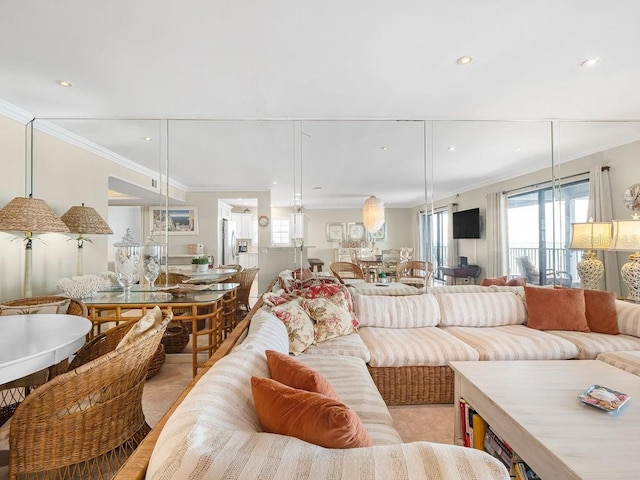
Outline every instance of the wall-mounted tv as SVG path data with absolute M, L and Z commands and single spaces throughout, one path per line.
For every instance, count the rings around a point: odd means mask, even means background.
M 467 239 L 472 238 L 474 239 L 481 238 L 481 220 L 479 208 L 466 210 L 453 213 L 453 239 Z

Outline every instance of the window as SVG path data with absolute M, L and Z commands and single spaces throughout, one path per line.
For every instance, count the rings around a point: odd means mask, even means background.
M 434 268 L 434 279 L 443 280 L 443 275 L 438 267 L 446 265 L 448 252 L 447 246 L 448 230 L 448 210 L 444 210 L 424 215 L 422 220 L 423 226 L 421 230 L 423 239 L 426 239 L 421 243 L 425 244 L 426 260 L 432 264 Z
M 579 279 L 575 267 L 581 253 L 567 249 L 571 239 L 571 223 L 587 221 L 587 214 L 589 190 L 589 180 L 583 180 L 569 183 L 556 188 L 555 203 L 551 186 L 508 196 L 508 233 L 509 255 L 509 275 L 527 277 L 529 283 L 540 284 L 550 283 L 551 279 L 566 286 L 576 285 Z
M 291 223 L 290 219 L 285 217 L 286 218 L 272 218 L 271 224 L 272 228 L 272 243 L 275 245 L 291 245 L 290 227 Z

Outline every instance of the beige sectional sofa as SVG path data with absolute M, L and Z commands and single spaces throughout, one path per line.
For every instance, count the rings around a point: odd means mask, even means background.
M 289 332 L 266 306 L 252 310 L 249 322 L 242 322 L 234 335 L 243 337 L 229 354 L 224 352 L 190 389 L 157 436 L 158 429 L 149 436 L 155 443 L 146 475 L 149 479 L 213 478 L 248 479 L 412 479 L 477 479 L 510 478 L 499 462 L 480 451 L 425 442 L 403 443 L 394 428 L 386 405 L 401 404 L 451 403 L 453 399 L 453 375 L 448 363 L 455 360 L 478 361 L 518 359 L 523 360 L 597 358 L 638 374 L 640 370 L 640 305 L 616 300 L 620 335 L 536 330 L 526 326 L 527 313 L 521 287 L 483 287 L 462 286 L 434 288 L 427 293 L 396 296 L 352 293 L 355 313 L 361 323 L 357 333 L 341 336 L 310 347 L 295 358 L 327 377 L 343 401 L 357 413 L 373 441 L 374 446 L 347 450 L 325 449 L 294 438 L 264 432 L 257 417 L 250 386 L 251 376 L 269 377 L 265 349 L 289 353 Z
M 255 479 L 270 480 L 331 479 L 392 480 L 411 479 L 474 480 L 509 479 L 508 472 L 496 459 L 481 451 L 454 446 L 424 442 L 404 443 L 394 428 L 389 411 L 367 371 L 366 361 L 356 355 L 345 355 L 325 350 L 299 356 L 298 360 L 325 376 L 344 402 L 358 414 L 373 442 L 373 447 L 349 449 L 326 449 L 295 438 L 263 432 L 252 399 L 250 383 L 251 376 L 270 377 L 264 349 L 289 353 L 288 334 L 282 322 L 263 309 L 254 314 L 247 336 L 234 350 L 216 363 L 200 379 L 166 423 L 155 446 L 147 472 L 147 479 Z M 357 334 L 337 339 L 345 346 L 345 338 L 358 338 Z

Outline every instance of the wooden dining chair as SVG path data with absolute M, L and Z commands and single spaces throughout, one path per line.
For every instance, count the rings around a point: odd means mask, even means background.
M 53 379 L 32 392 L 17 408 L 12 420 L 9 433 L 9 479 L 44 478 L 81 478 L 102 479 L 112 478 L 121 466 L 150 430 L 142 410 L 142 392 L 149 363 L 171 318 L 167 316 L 158 326 L 145 332 L 131 342 Z

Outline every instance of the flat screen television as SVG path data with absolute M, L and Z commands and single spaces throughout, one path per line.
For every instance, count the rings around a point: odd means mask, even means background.
M 481 220 L 479 208 L 466 210 L 453 213 L 453 239 L 467 239 L 472 238 L 474 239 L 481 238 Z

